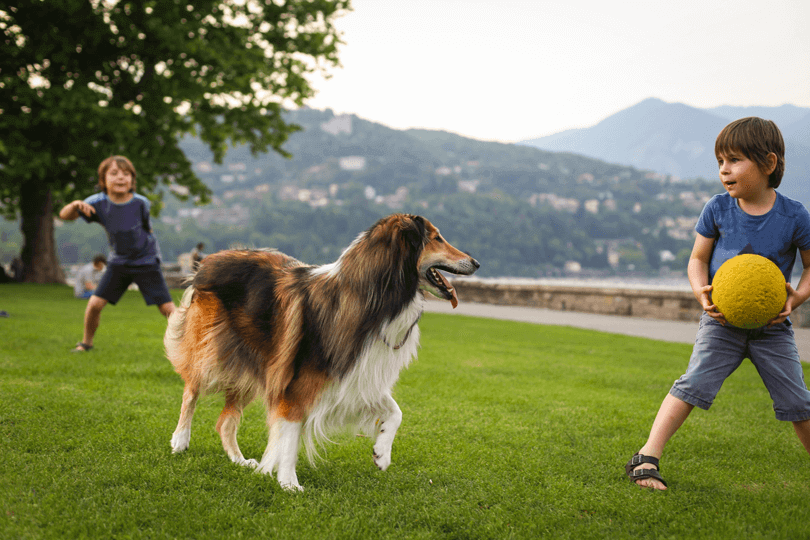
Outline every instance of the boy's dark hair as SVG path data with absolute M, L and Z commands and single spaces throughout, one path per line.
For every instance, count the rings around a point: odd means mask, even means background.
M 92 260 L 93 265 L 100 263 L 107 265 L 107 261 L 105 256 L 101 254 L 96 254 Z
M 774 152 L 776 159 L 776 167 L 769 177 L 769 187 L 776 188 L 780 185 L 785 169 L 785 145 L 781 132 L 774 122 L 756 117 L 748 117 L 731 122 L 721 131 L 716 140 L 715 147 L 715 155 L 728 154 L 736 151 L 741 153 L 747 158 L 753 161 L 763 170 L 768 169 L 767 155 Z
M 108 170 L 114 163 L 120 169 L 131 174 L 132 180 L 131 192 L 135 192 L 136 182 L 136 172 L 134 166 L 129 159 L 124 156 L 117 155 L 106 158 L 100 165 L 98 169 L 98 187 L 102 192 L 106 193 L 106 185 L 105 178 Z

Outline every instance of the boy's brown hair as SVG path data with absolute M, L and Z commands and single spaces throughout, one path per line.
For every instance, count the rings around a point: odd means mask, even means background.
M 117 155 L 106 158 L 100 165 L 98 169 L 98 187 L 102 192 L 106 193 L 106 184 L 105 180 L 106 174 L 110 167 L 115 163 L 119 169 L 132 175 L 132 181 L 131 192 L 135 192 L 136 182 L 136 172 L 134 166 L 129 159 L 124 156 Z
M 715 145 L 715 155 L 719 157 L 722 153 L 727 155 L 735 151 L 742 153 L 745 157 L 753 161 L 763 170 L 767 170 L 768 165 L 767 154 L 774 153 L 777 159 L 775 168 L 769 177 L 769 187 L 776 188 L 780 185 L 785 169 L 785 144 L 781 132 L 774 122 L 756 117 L 747 117 L 732 122 L 725 127 L 717 137 Z

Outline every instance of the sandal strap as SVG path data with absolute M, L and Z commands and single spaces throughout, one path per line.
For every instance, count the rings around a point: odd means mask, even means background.
M 654 457 L 636 453 L 630 460 L 627 465 L 632 469 L 642 464 L 648 463 L 653 465 L 658 468 L 660 459 Z
M 628 475 L 631 481 L 635 483 L 639 480 L 650 478 L 653 478 L 659 481 L 666 487 L 668 487 L 667 483 L 660 474 L 658 470 L 649 468 L 643 469 L 636 469 L 629 472 Z

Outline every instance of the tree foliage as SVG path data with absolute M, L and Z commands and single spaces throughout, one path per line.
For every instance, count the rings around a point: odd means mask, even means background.
M 265 0 L 162 0 L 134 1 L 92 0 L 19 0 L 13 3 L 0 0 L 0 211 L 8 217 L 21 216 L 24 244 L 22 254 L 28 281 L 60 281 L 52 231 L 47 222 L 62 203 L 90 195 L 95 184 L 95 169 L 103 158 L 116 153 L 130 157 L 138 170 L 138 191 L 149 194 L 156 212 L 161 208 L 161 186 L 184 186 L 181 197 L 190 196 L 204 204 L 211 192 L 198 178 L 177 143 L 181 135 L 194 134 L 207 144 L 219 162 L 230 145 L 246 144 L 254 154 L 271 149 L 285 155 L 282 145 L 298 126 L 284 121 L 284 108 L 301 105 L 314 93 L 309 78 L 315 72 L 337 64 L 340 39 L 332 20 L 349 7 L 349 0 L 291 0 L 281 3 Z

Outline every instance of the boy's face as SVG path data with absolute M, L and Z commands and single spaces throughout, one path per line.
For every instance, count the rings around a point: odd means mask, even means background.
M 748 158 L 739 151 L 732 151 L 717 155 L 720 179 L 728 193 L 735 198 L 744 200 L 760 194 L 769 188 L 769 173 L 761 170 L 758 164 Z
M 105 173 L 105 183 L 108 195 L 126 195 L 132 188 L 132 174 L 120 168 L 114 161 Z

